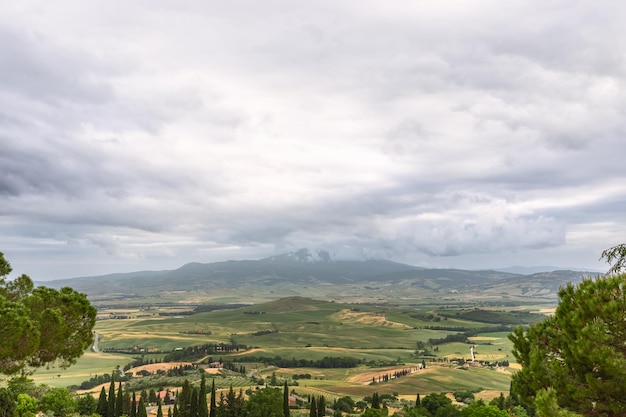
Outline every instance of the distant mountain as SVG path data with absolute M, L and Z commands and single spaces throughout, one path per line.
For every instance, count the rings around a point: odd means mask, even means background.
M 530 267 L 520 266 L 511 266 L 504 268 L 493 268 L 494 270 L 524 275 L 529 275 L 538 273 L 555 271 L 560 270 L 567 270 L 583 272 L 592 273 L 596 274 L 602 271 L 589 271 L 578 268 L 566 268 L 551 266 L 534 266 Z
M 368 300 L 394 300 L 431 298 L 436 301 L 451 297 L 471 299 L 496 299 L 504 297 L 515 297 L 519 299 L 538 297 L 548 300 L 555 300 L 558 288 L 568 282 L 577 282 L 584 276 L 594 275 L 577 271 L 556 271 L 525 275 L 492 270 L 474 271 L 455 269 L 429 269 L 383 260 L 333 260 L 327 252 L 310 253 L 307 249 L 295 252 L 258 260 L 231 261 L 211 263 L 189 263 L 175 270 L 157 271 L 146 271 L 49 281 L 43 284 L 55 288 L 69 286 L 92 297 L 145 298 L 149 295 L 161 297 L 165 294 L 210 294 L 210 299 L 224 298 L 230 296 L 240 299 L 244 297 L 268 299 L 274 296 L 318 296 L 333 299 Z

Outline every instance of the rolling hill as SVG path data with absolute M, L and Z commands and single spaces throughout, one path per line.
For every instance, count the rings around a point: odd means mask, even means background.
M 492 270 L 476 271 L 453 269 L 429 269 L 383 260 L 333 260 L 328 256 L 311 256 L 310 251 L 301 251 L 258 260 L 232 261 L 209 263 L 189 263 L 175 270 L 134 272 L 48 281 L 45 285 L 56 288 L 70 286 L 94 299 L 130 299 L 151 301 L 160 298 L 198 304 L 210 302 L 222 303 L 267 301 L 287 296 L 303 296 L 337 300 L 365 302 L 408 302 L 419 300 L 434 303 L 474 300 L 486 302 L 525 300 L 532 298 L 540 302 L 555 302 L 559 288 L 567 282 L 578 282 L 585 276 L 595 276 L 592 272 L 570 271 L 554 271 L 524 275 Z

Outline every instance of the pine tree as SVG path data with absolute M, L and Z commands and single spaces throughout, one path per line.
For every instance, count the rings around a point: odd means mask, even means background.
M 286 417 L 290 417 L 289 400 L 289 394 L 288 385 L 286 381 L 285 381 L 284 385 L 283 396 L 283 416 Z
M 317 408 L 316 401 L 314 396 L 311 397 L 310 406 L 310 412 L 309 417 L 318 417 L 317 414 Z
M 97 407 L 96 412 L 103 417 L 108 417 L 106 416 L 107 410 L 107 397 L 105 387 L 104 389 L 104 385 L 101 390 Z
M 551 388 L 549 395 L 544 393 L 545 400 L 555 396 L 558 404 L 572 412 L 584 415 L 622 416 L 626 414 L 626 366 L 624 312 L 626 308 L 626 274 L 601 277 L 594 279 L 586 278 L 577 285 L 570 283 L 559 290 L 559 303 L 554 314 L 525 329 L 518 326 L 509 336 L 513 343 L 513 354 L 522 368 L 512 376 L 512 392 L 517 395 L 522 405 L 532 405 L 539 393 Z

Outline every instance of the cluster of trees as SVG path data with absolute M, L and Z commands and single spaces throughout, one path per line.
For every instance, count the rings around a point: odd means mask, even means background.
M 247 346 L 242 344 L 229 343 L 222 343 L 216 344 L 209 343 L 201 345 L 186 347 L 169 353 L 163 357 L 163 362 L 174 362 L 187 361 L 191 362 L 199 360 L 208 355 L 212 355 L 220 353 L 227 353 L 238 352 L 241 350 L 247 350 Z
M 626 245 L 619 245 L 603 252 L 602 257 L 612 264 L 608 275 L 585 279 L 578 285 L 568 284 L 559 291 L 559 301 L 555 314 L 526 328 L 518 326 L 509 336 L 513 344 L 513 354 L 523 368 L 513 376 L 510 396 L 506 398 L 502 395 L 488 404 L 468 398 L 469 405 L 462 408 L 453 405 L 445 394 L 430 394 L 421 399 L 418 394 L 414 406 L 406 406 L 398 416 L 412 417 L 487 417 L 568 416 L 572 413 L 588 416 L 618 417 L 626 414 L 626 274 L 621 273 L 626 266 Z M 92 342 L 96 311 L 84 295 L 67 288 L 56 290 L 44 287 L 35 288 L 31 279 L 25 274 L 7 282 L 11 267 L 0 252 L 0 373 L 11 375 L 33 368 L 55 364 L 67 366 L 73 363 Z M 0 417 L 34 417 L 39 410 L 63 417 L 76 412 L 85 415 L 97 414 L 103 417 L 146 417 L 145 399 L 118 386 L 118 390 L 112 375 L 108 392 L 103 388 L 97 401 L 92 395 L 73 397 L 68 390 L 36 386 L 23 376 L 8 381 L 7 387 L 0 388 Z M 204 372 L 199 388 L 192 387 L 186 380 L 172 408 L 167 410 L 170 417 L 289 417 L 289 396 L 286 382 L 282 392 L 277 387 L 250 391 L 246 400 L 241 392 L 237 396 L 232 389 L 217 402 L 213 383 L 208 406 Z M 361 362 L 353 358 L 325 358 L 319 361 L 293 362 L 278 357 L 267 361 L 279 366 L 352 367 Z M 375 394 L 362 417 L 386 416 L 385 400 Z M 322 396 L 310 400 L 310 416 L 324 416 L 327 410 Z M 213 345 L 216 353 L 238 350 L 239 345 L 222 345 Z M 209 344 L 185 351 L 189 355 L 209 352 Z M 348 400 L 335 402 L 335 415 L 351 405 Z M 157 417 L 164 417 L 160 400 L 158 404 Z M 458 337 L 469 337 L 466 331 Z
M 273 358 L 263 357 L 258 357 L 246 356 L 245 358 L 241 358 L 238 360 L 249 362 L 258 362 L 283 368 L 353 368 L 363 363 L 363 361 L 352 357 L 333 357 L 327 356 L 317 360 L 297 359 L 293 358 L 289 359 L 278 356 Z
M 605 416 L 610 417 L 626 415 L 626 274 L 622 272 L 626 267 L 626 245 L 622 244 L 603 251 L 602 256 L 611 266 L 607 275 L 584 279 L 579 285 L 569 284 L 559 290 L 559 303 L 553 315 L 527 328 L 517 327 L 509 337 L 514 344 L 513 354 L 523 368 L 513 376 L 512 392 L 530 413 L 545 415 L 564 416 L 575 413 L 587 416 Z
M 467 406 L 462 406 L 454 405 L 449 397 L 444 393 L 431 393 L 422 398 L 418 393 L 415 403 L 411 405 L 404 405 L 401 411 L 394 413 L 391 417 L 508 417 L 512 416 L 521 417 L 528 417 L 525 409 L 517 405 L 513 405 L 508 397 L 507 399 L 501 394 L 500 398 L 495 399 L 488 404 L 481 400 L 473 401 L 473 393 L 467 392 L 454 393 L 460 399 L 466 402 Z M 361 415 L 363 417 L 384 417 L 388 415 L 387 403 L 395 399 L 376 396 L 372 398 L 372 407 L 364 411 Z
M 411 369 L 402 369 L 404 370 L 399 370 L 395 371 L 392 373 L 381 375 L 380 374 L 378 378 L 374 377 L 373 376 L 371 384 L 381 383 L 388 382 L 392 379 L 396 379 L 411 374 Z
M 142 356 L 143 357 L 138 357 L 133 359 L 133 361 L 132 361 L 127 364 L 122 368 L 124 373 L 131 369 L 132 368 L 150 364 L 154 364 L 162 362 L 157 358 L 154 358 L 146 359 Z
M 8 282 L 7 277 L 12 271 L 10 264 L 0 251 L 0 374 L 14 374 L 27 369 L 56 364 L 64 368 L 76 362 L 76 360 L 93 341 L 93 328 L 95 324 L 96 310 L 89 302 L 84 294 L 79 293 L 68 287 L 57 290 L 41 286 L 35 288 L 31 278 L 24 274 Z
M 496 326 L 475 328 L 469 329 L 459 333 L 454 334 L 450 334 L 444 337 L 440 338 L 432 338 L 427 341 L 432 346 L 456 342 L 460 342 L 464 343 L 468 342 L 468 337 L 473 337 L 481 333 L 510 331 L 512 328 L 512 326 Z M 443 327 L 445 328 L 440 328 L 440 330 L 449 330 L 451 329 Z

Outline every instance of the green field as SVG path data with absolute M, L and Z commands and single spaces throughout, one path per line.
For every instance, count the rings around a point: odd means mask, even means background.
M 310 374 L 312 379 L 298 379 L 293 389 L 304 394 L 313 390 L 340 396 L 347 395 L 362 397 L 374 392 L 407 395 L 422 393 L 461 390 L 508 391 L 512 370 L 508 368 L 464 367 L 457 365 L 456 360 L 470 360 L 469 348 L 474 345 L 477 360 L 493 362 L 513 359 L 510 354 L 511 344 L 505 331 L 487 332 L 488 328 L 497 328 L 497 324 L 473 321 L 448 313 L 444 315 L 437 312 L 417 311 L 413 308 L 346 304 L 293 297 L 273 302 L 230 310 L 221 310 L 190 315 L 160 315 L 160 313 L 177 314 L 180 308 L 119 311 L 126 318 L 98 320 L 95 330 L 99 336 L 100 353 L 88 352 L 72 367 L 66 370 L 55 368 L 38 370 L 32 377 L 36 382 L 56 386 L 78 385 L 96 374 L 101 375 L 141 357 L 160 360 L 166 353 L 185 347 L 221 343 L 246 345 L 248 349 L 233 353 L 213 353 L 212 360 L 222 359 L 245 367 L 248 372 L 255 367 L 264 368 L 262 372 L 253 372 L 255 378 L 268 378 L 273 374 L 281 380 L 294 384 L 293 375 Z M 301 368 L 291 369 L 266 367 L 257 361 L 277 358 L 319 361 L 326 357 L 348 357 L 358 359 L 362 364 L 355 368 Z M 220 387 L 244 387 L 253 384 L 252 379 L 233 373 L 221 373 L 213 376 Z M 428 341 L 459 333 L 463 330 L 481 329 L 466 341 L 429 345 Z M 402 377 L 371 385 L 373 375 L 380 375 L 404 367 L 415 367 L 416 371 Z M 417 342 L 423 342 L 432 356 L 416 356 Z M 480 318 L 511 317 L 502 313 L 481 312 Z M 152 381 L 149 377 L 144 383 L 167 384 L 176 382 L 156 378 Z M 118 353 L 122 349 L 134 350 L 131 353 Z M 423 363 L 427 363 L 427 369 L 416 369 Z

